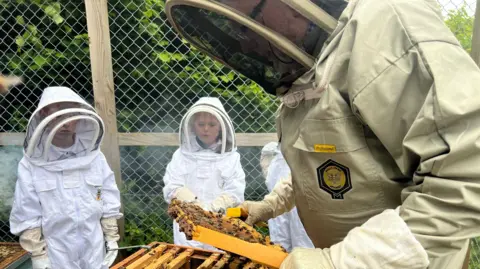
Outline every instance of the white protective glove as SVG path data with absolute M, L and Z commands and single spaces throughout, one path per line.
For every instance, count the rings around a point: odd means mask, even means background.
M 207 210 L 218 213 L 225 214 L 227 208 L 235 207 L 237 204 L 236 200 L 229 195 L 223 194 L 225 195 L 221 195 L 218 197 L 209 205 Z
M 118 250 L 111 250 L 110 252 L 110 249 L 117 249 L 118 247 L 118 243 L 115 241 L 107 241 L 106 246 L 106 248 L 107 252 L 102 264 L 103 265 L 109 267 L 113 264 L 118 254 Z
M 44 255 L 42 256 L 33 257 L 33 255 L 31 259 L 32 261 L 32 269 L 50 269 L 52 268 L 50 262 L 50 261 L 47 255 Z
M 379 268 L 384 269 L 401 269 L 405 268 L 414 269 L 424 269 L 428 267 L 429 262 L 427 253 L 411 232 L 407 225 L 399 215 L 399 208 L 396 210 L 389 209 L 371 218 L 362 225 L 351 230 L 347 235 L 344 240 L 328 248 L 323 249 L 295 248 L 282 263 L 280 269 L 305 269 L 309 268 L 328 269 L 342 269 L 346 268 L 351 269 Z
M 275 186 L 271 193 L 265 196 L 262 201 L 245 201 L 239 206 L 248 213 L 248 217 L 245 222 L 250 225 L 254 226 L 253 225 L 259 222 L 265 222 L 282 214 L 291 210 L 295 207 L 295 203 L 292 185 L 291 177 L 287 177 L 289 178 L 279 180 Z
M 181 187 L 176 190 L 174 197 L 181 201 L 186 202 L 190 202 L 195 204 L 201 207 L 205 210 L 210 210 L 209 205 L 202 203 L 192 191 L 186 187 Z
M 112 265 L 116 258 L 118 254 L 118 250 L 110 251 L 109 250 L 109 249 L 118 248 L 118 246 L 117 242 L 120 238 L 119 234 L 118 233 L 118 228 L 117 219 L 115 218 L 102 218 L 101 220 L 101 224 L 104 235 L 105 241 L 107 242 L 106 246 L 107 248 L 107 252 L 103 262 L 102 265 L 105 265 L 109 267 Z
M 198 200 L 196 195 L 189 189 L 186 187 L 181 187 L 177 189 L 176 189 L 174 197 L 179 200 L 185 202 L 195 202 Z
M 42 237 L 41 228 L 35 228 L 28 230 L 24 231 L 20 236 L 19 242 L 23 249 L 24 249 L 31 254 L 31 257 L 33 269 L 44 269 L 51 268 L 51 264 L 47 255 L 46 246 L 46 242 Z

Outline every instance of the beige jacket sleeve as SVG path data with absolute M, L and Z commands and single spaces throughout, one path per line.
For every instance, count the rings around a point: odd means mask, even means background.
M 349 92 L 352 108 L 358 116 L 375 134 L 393 157 L 402 172 L 413 179 L 413 184 L 402 191 L 400 215 L 427 252 L 430 258 L 446 255 L 460 250 L 469 238 L 480 236 L 480 149 L 480 71 L 474 62 L 459 44 L 433 8 L 425 1 L 402 1 L 388 0 L 379 6 L 379 10 L 359 11 L 358 16 L 380 16 L 385 20 L 381 28 L 379 19 L 370 20 L 371 25 L 358 25 L 356 36 L 353 46 L 363 45 L 363 53 L 352 56 L 351 63 L 358 63 L 358 68 L 350 66 L 355 74 L 349 79 L 353 84 Z M 381 44 L 372 39 L 381 35 Z
M 272 214 L 272 218 L 279 216 L 283 214 L 292 210 L 295 206 L 295 201 L 292 184 L 292 180 L 291 176 L 287 176 L 289 177 L 279 180 L 276 184 L 272 192 L 265 196 L 264 200 L 269 204 L 273 210 Z
M 295 201 L 294 194 L 292 186 L 292 180 L 290 175 L 289 177 L 282 179 L 278 181 L 273 189 L 270 193 L 266 195 L 262 201 L 245 201 L 239 206 L 248 212 L 248 217 L 246 220 L 246 224 L 253 225 L 262 221 L 267 221 L 270 219 L 274 218 L 292 210 L 295 206 Z

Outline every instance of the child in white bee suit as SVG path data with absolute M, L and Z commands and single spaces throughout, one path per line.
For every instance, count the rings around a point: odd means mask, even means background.
M 194 202 L 206 210 L 217 212 L 225 212 L 227 208 L 238 206 L 244 199 L 245 183 L 245 175 L 240 160 L 240 155 L 237 151 L 235 140 L 235 134 L 231 119 L 218 98 L 210 97 L 203 97 L 198 100 L 187 112 L 183 118 L 180 127 L 180 148 L 175 151 L 171 161 L 168 165 L 163 180 L 165 185 L 163 189 L 164 199 L 169 203 L 174 198 L 184 201 Z M 175 244 L 213 250 L 218 250 L 209 245 L 192 240 L 187 240 L 184 233 L 180 232 L 178 224 L 174 220 L 173 225 Z
M 100 145 L 104 135 L 104 124 L 93 108 L 78 95 L 67 87 L 49 87 L 44 90 L 38 106 L 29 120 L 24 145 L 24 155 L 18 166 L 18 176 L 10 219 L 10 228 L 12 233 L 19 236 L 21 246 L 31 254 L 33 269 L 106 269 L 114 262 L 118 251 L 106 251 L 105 244 L 109 250 L 117 248 L 119 239 L 117 221 L 122 215 L 120 211 L 120 194 L 115 181 L 114 175 L 100 149 Z
M 308 236 L 298 215 L 296 207 L 295 206 L 292 210 L 268 221 L 270 237 L 272 242 L 282 245 L 290 253 L 295 247 L 310 248 L 314 248 L 314 245 Z M 290 169 L 283 156 L 280 150 L 279 144 L 276 142 L 271 142 L 262 147 L 260 162 L 263 175 L 266 180 L 267 189 L 270 193 L 280 180 L 291 180 Z

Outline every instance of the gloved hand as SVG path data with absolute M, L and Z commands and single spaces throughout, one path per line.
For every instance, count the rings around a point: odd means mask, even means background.
M 427 253 L 413 235 L 404 221 L 399 217 L 398 210 L 389 209 L 371 218 L 361 226 L 353 229 L 349 232 L 343 241 L 325 249 L 295 248 L 282 263 L 280 269 L 304 269 L 308 268 L 331 269 L 341 269 L 345 268 L 352 269 L 377 268 L 388 269 L 400 269 L 404 268 L 421 269 L 425 269 L 429 264 Z
M 19 242 L 23 249 L 24 249 L 31 254 L 31 257 L 33 269 L 42 269 L 51 268 L 50 262 L 47 254 L 46 247 L 46 243 L 42 236 L 41 228 L 35 228 L 33 229 L 25 230 L 20 236 Z
M 107 243 L 107 252 L 103 262 L 102 265 L 105 265 L 109 267 L 112 265 L 115 260 L 117 255 L 118 255 L 118 250 L 112 251 L 108 251 L 108 249 L 117 248 L 118 248 L 118 246 L 117 242 L 120 238 L 119 234 L 118 233 L 118 226 L 116 218 L 102 218 L 101 221 L 102 230 L 104 234 L 105 240 Z
M 246 201 L 240 205 L 241 208 L 247 212 L 248 212 L 248 216 L 245 222 L 250 225 L 254 226 L 253 225 L 259 222 L 263 222 L 267 221 L 293 209 L 295 206 L 295 204 L 291 180 L 291 176 L 290 178 L 283 179 L 278 182 L 270 194 L 266 195 L 262 201 Z
M 270 203 L 264 200 L 260 201 L 247 201 L 243 202 L 240 206 L 246 212 L 248 212 L 248 216 L 246 220 L 245 221 L 247 224 L 252 226 L 257 223 L 267 221 L 272 218 L 274 218 L 274 210 Z
M 199 206 L 205 210 L 209 211 L 210 209 L 209 205 L 205 204 L 197 198 L 197 197 L 191 190 L 186 187 L 181 187 L 176 190 L 175 197 L 181 201 L 185 202 L 194 203 L 194 204 Z
M 198 201 L 197 197 L 191 190 L 186 187 L 181 187 L 176 190 L 175 197 L 176 198 L 181 201 L 186 202 L 194 202 Z
M 47 255 L 45 254 L 46 255 L 38 256 L 32 256 L 31 261 L 32 259 L 32 269 L 52 269 L 50 261 Z
M 110 251 L 110 249 L 114 249 L 118 248 L 118 245 L 116 241 L 108 241 L 106 244 L 106 248 L 107 252 L 103 262 L 102 265 L 109 267 L 112 265 L 116 258 L 118 254 L 118 250 L 114 250 Z
M 234 198 L 229 195 L 225 194 L 223 194 L 218 197 L 208 206 L 210 211 L 218 213 L 225 214 L 227 208 L 234 207 L 238 204 Z

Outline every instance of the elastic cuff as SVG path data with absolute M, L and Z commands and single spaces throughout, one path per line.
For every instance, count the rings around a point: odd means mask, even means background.
M 106 241 L 117 241 L 121 238 L 120 237 L 118 233 L 118 228 L 117 219 L 115 218 L 103 218 L 105 219 L 101 219 L 101 224 L 104 235 Z
M 31 257 L 32 262 L 34 260 L 40 260 L 47 259 L 48 257 L 47 253 L 45 252 L 44 254 L 34 255 L 32 252 Z
M 41 256 L 45 254 L 46 252 L 46 243 L 43 237 L 42 238 L 41 228 L 36 228 L 32 229 L 26 230 L 20 235 L 19 242 L 23 249 L 24 249 L 28 252 L 33 256 Z

